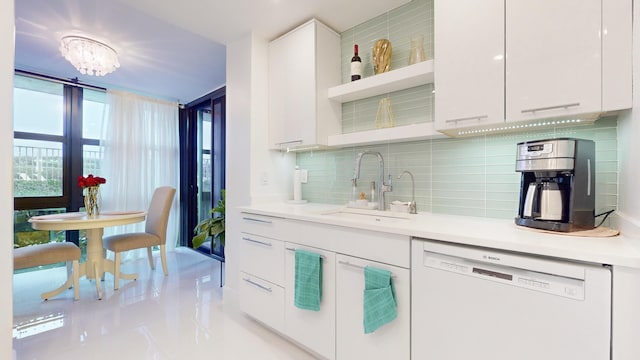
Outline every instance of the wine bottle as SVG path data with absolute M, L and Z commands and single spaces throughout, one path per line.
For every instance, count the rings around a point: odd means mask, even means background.
M 355 81 L 361 79 L 362 71 L 362 64 L 361 59 L 358 54 L 358 45 L 354 43 L 354 55 L 351 59 L 351 81 Z

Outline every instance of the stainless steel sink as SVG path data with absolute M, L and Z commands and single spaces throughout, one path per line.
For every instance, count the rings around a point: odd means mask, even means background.
M 347 208 L 338 209 L 322 212 L 321 215 L 338 219 L 351 220 L 366 223 L 397 223 L 406 222 L 411 220 L 411 214 L 391 212 L 372 210 L 363 210 Z

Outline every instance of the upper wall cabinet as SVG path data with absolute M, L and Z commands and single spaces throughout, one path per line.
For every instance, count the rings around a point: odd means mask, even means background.
M 601 62 L 602 58 L 600 33 L 602 28 L 601 11 L 601 0 L 566 0 L 560 1 L 543 0 L 506 2 L 506 48 L 507 52 L 506 73 L 507 103 L 506 120 L 511 121 L 529 120 L 544 117 L 551 117 L 600 112 L 602 108 L 601 97 Z
M 327 96 L 327 88 L 340 84 L 340 35 L 316 20 L 311 20 L 270 43 L 269 48 L 269 137 L 270 148 L 275 149 L 289 148 L 293 149 L 327 145 L 327 137 L 341 132 L 341 106 L 337 103 L 330 101 Z
M 487 0 L 483 1 L 471 0 L 440 1 L 436 0 L 434 4 L 435 57 L 434 61 L 435 83 L 435 124 L 436 130 L 483 125 L 504 121 L 504 0 Z
M 442 1 L 435 0 L 435 81 L 436 97 L 435 120 L 437 129 L 455 136 L 463 129 L 491 127 L 504 122 L 527 122 L 540 119 L 584 117 L 595 117 L 600 113 L 632 107 L 631 88 L 631 49 L 632 21 L 631 0 L 568 0 L 559 2 L 549 0 L 497 1 L 483 2 L 481 7 L 470 0 Z

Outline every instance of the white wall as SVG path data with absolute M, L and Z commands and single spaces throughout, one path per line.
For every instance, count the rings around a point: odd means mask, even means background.
M 250 171 L 251 155 L 251 92 L 251 35 L 246 36 L 227 45 L 226 102 L 226 152 L 227 156 L 226 167 L 226 204 L 225 237 L 226 241 L 225 252 L 226 261 L 225 268 L 225 287 L 233 289 L 237 287 L 238 276 L 239 246 L 236 240 L 240 237 L 240 223 L 239 212 L 235 207 L 250 204 L 250 179 L 252 175 Z
M 226 89 L 227 93 L 226 116 L 226 152 L 228 159 L 226 163 L 226 243 L 225 252 L 226 259 L 225 287 L 236 290 L 239 278 L 239 262 L 242 256 L 238 252 L 241 227 L 241 216 L 237 207 L 263 202 L 284 200 L 290 195 L 291 179 L 295 158 L 293 154 L 282 154 L 267 150 L 268 132 L 267 114 L 268 110 L 268 85 L 267 81 L 268 61 L 268 41 L 250 33 L 236 40 L 227 44 L 227 60 Z
M 268 134 L 269 130 L 268 121 L 268 96 L 279 96 L 279 94 L 268 94 L 268 40 L 253 37 L 252 45 L 252 98 L 251 135 L 251 169 L 252 173 L 251 184 L 251 190 L 252 204 L 279 201 L 291 199 L 293 194 L 292 185 L 293 171 L 295 167 L 295 154 L 268 150 Z
M 618 206 L 615 215 L 617 226 L 625 236 L 638 238 L 637 244 L 640 249 L 640 191 L 637 187 L 640 183 L 640 93 L 640 38 L 640 0 L 633 0 L 633 7 L 633 104 L 633 108 L 620 114 L 618 118 Z M 637 337 L 640 332 L 640 285 L 637 280 L 640 275 L 639 269 L 630 269 L 622 267 L 615 267 L 613 274 L 613 305 L 616 310 L 613 314 L 613 360 L 627 360 L 638 359 L 640 348 Z
M 12 291 L 13 265 L 12 251 L 13 247 L 13 188 L 12 177 L 13 171 L 11 167 L 13 154 L 13 83 L 15 39 L 14 14 L 14 0 L 0 0 L 0 48 L 4 55 L 0 55 L 0 161 L 3 165 L 3 171 L 0 177 L 0 232 L 0 294 L 6 294 L 0 297 L 0 359 L 12 359 L 12 337 L 13 315 Z
M 634 91 L 633 102 L 633 109 L 622 113 L 618 118 L 618 152 L 619 166 L 618 193 L 618 208 L 616 212 L 621 233 L 640 238 L 640 191 L 637 187 L 640 183 L 640 78 L 640 0 L 634 0 L 633 28 L 633 87 Z

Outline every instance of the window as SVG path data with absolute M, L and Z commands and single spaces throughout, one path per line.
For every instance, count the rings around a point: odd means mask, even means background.
M 19 197 L 62 196 L 62 164 L 63 160 L 62 155 L 62 144 L 58 142 L 20 139 L 14 139 L 14 196 Z
M 82 119 L 82 158 L 83 162 L 82 171 L 83 175 L 91 174 L 98 175 L 102 175 L 101 170 L 101 162 L 103 158 L 103 152 L 99 145 L 99 140 L 101 137 L 102 125 L 102 121 L 105 116 L 107 111 L 106 100 L 106 93 L 103 91 L 97 91 L 89 89 L 84 89 L 83 94 Z
M 16 76 L 14 83 L 14 130 L 15 134 L 14 149 L 14 197 L 63 196 L 62 173 L 63 160 L 62 153 L 63 146 L 64 122 L 63 108 L 64 104 L 64 85 L 26 77 Z
M 90 89 L 57 81 L 16 74 L 14 83 L 14 246 L 22 246 L 52 241 L 65 241 L 82 242 L 84 234 L 74 231 L 64 232 L 33 231 L 27 220 L 31 216 L 80 210 L 83 205 L 81 189 L 77 185 L 76 180 L 79 175 L 90 174 L 100 175 L 102 152 L 99 145 L 102 121 L 106 108 L 105 104 L 106 94 L 99 89 Z
M 52 135 L 62 136 L 64 133 L 64 86 L 61 84 L 23 76 L 16 76 L 14 80 L 14 131 L 25 133 Z

